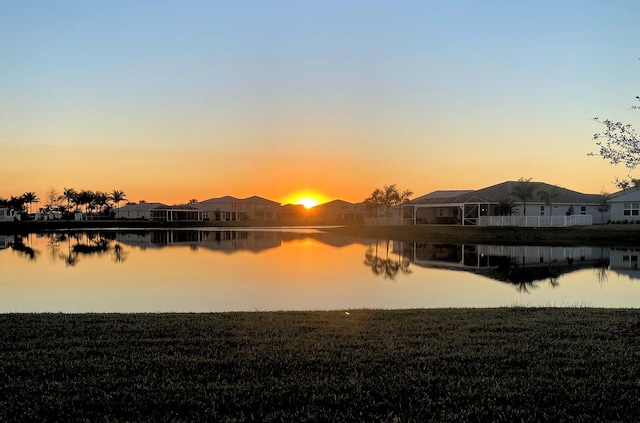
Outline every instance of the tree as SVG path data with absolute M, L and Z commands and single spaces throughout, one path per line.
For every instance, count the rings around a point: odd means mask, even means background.
M 597 209 L 601 214 L 601 223 L 605 223 L 604 220 L 604 214 L 609 210 L 611 206 L 609 202 L 609 199 L 610 193 L 606 191 L 605 191 L 603 187 L 600 193 Z
M 599 149 L 598 155 L 612 164 L 616 164 L 623 163 L 627 168 L 632 169 L 636 168 L 640 163 L 640 140 L 635 130 L 631 124 L 625 124 L 619 121 L 615 121 L 607 119 L 602 120 L 595 116 L 595 121 L 605 126 L 605 131 L 593 134 L 593 137 Z M 632 106 L 633 109 L 638 109 L 638 106 Z M 640 96 L 636 96 L 636 100 L 640 100 Z M 593 156 L 597 153 L 588 153 Z
M 194 198 L 193 198 L 189 200 L 187 204 L 192 205 L 194 205 L 198 203 L 198 200 Z
M 24 207 L 25 201 L 24 196 L 18 196 L 20 197 L 13 196 L 9 199 L 8 204 L 8 206 L 11 211 L 15 214 L 22 215 L 24 212 Z
M 77 195 L 76 191 L 72 188 L 66 188 L 66 186 L 63 190 L 63 195 L 61 196 L 67 200 L 67 218 L 71 212 L 71 203 L 76 201 Z
M 526 178 L 522 177 L 518 180 L 518 184 L 511 190 L 510 196 L 511 195 L 523 203 L 523 216 L 526 216 L 526 209 L 527 201 L 534 199 L 535 184 L 531 182 L 532 178 Z
M 630 187 L 631 183 L 631 181 L 624 179 L 621 180 L 616 177 L 614 183 L 614 185 L 622 190 L 623 190 L 623 194 L 625 194 L 627 189 Z
M 553 209 L 553 200 L 562 194 L 558 186 L 554 185 L 552 188 L 547 191 L 540 191 L 538 194 L 540 200 L 544 202 L 546 206 L 550 207 L 550 217 L 552 217 Z
M 498 205 L 496 209 L 497 215 L 502 216 L 506 216 L 517 215 L 518 213 L 514 200 L 510 198 L 505 198 L 498 201 Z
M 32 203 L 39 203 L 40 199 L 38 198 L 34 192 L 27 192 L 23 194 L 23 196 L 24 202 L 29 204 L 28 211 L 29 215 L 31 212 L 31 207 Z
M 408 202 L 413 194 L 413 192 L 407 189 L 401 192 L 397 189 L 397 184 L 390 185 L 386 185 L 381 189 L 377 187 L 365 201 L 369 208 L 374 208 L 385 207 L 385 216 L 389 214 L 389 208 L 401 204 Z
M 99 214 L 104 214 L 109 206 L 108 202 L 110 198 L 106 192 L 97 191 L 93 193 L 93 197 L 91 201 L 91 209 L 97 209 Z
M 116 206 L 116 209 L 119 209 L 119 203 L 126 200 L 126 195 L 124 191 L 118 190 L 113 190 L 110 194 L 109 196 L 110 200 L 114 202 Z
M 82 207 L 83 204 L 85 207 L 85 213 L 88 213 L 91 208 L 91 204 L 93 200 L 94 196 L 94 192 L 87 190 L 83 190 L 79 192 L 78 192 L 75 200 L 78 205 Z
M 60 198 L 59 192 L 54 188 L 52 186 L 48 191 L 46 197 L 46 201 L 47 201 L 45 205 L 48 213 L 49 213 L 55 210 L 58 206 L 58 202 Z

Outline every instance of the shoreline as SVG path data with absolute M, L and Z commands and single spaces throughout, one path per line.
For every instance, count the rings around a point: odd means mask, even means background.
M 515 245 L 584 246 L 584 245 L 597 246 L 640 247 L 640 225 L 630 224 L 616 224 L 545 228 L 515 227 L 438 226 L 416 226 L 410 225 L 388 226 L 342 225 L 336 222 L 259 222 L 255 221 L 205 222 L 154 222 L 143 220 L 98 220 L 94 221 L 46 221 L 8 222 L 0 223 L 0 234 L 15 235 L 32 232 L 97 230 L 103 229 L 116 230 L 131 230 L 219 228 L 250 229 L 305 228 L 314 227 L 325 232 L 367 238 L 414 242 L 436 242 Z

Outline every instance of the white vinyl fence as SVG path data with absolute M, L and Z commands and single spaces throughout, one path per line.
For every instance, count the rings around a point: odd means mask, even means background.
M 562 227 L 582 225 L 593 225 L 593 216 L 589 215 L 572 215 L 570 216 L 482 216 L 478 218 L 478 226 L 510 226 L 533 227 Z

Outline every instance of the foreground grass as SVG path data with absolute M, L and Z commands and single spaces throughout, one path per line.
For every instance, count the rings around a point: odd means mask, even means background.
M 388 311 L 367 310 L 306 312 L 193 314 L 0 314 L 0 421 L 497 421 L 635 421 L 640 414 L 640 342 L 637 310 L 507 308 L 503 309 L 422 310 Z

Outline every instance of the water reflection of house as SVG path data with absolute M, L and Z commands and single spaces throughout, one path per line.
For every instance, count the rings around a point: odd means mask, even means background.
M 640 259 L 640 249 L 635 249 L 615 248 L 611 250 L 610 257 L 610 267 L 614 272 L 625 275 L 633 279 L 640 279 L 640 270 L 638 266 Z
M 146 232 L 120 233 L 116 236 L 117 241 L 127 245 L 136 246 L 142 249 L 147 248 L 155 248 L 167 246 L 186 246 L 204 248 L 216 251 L 233 252 L 243 250 L 257 252 L 276 247 L 281 244 L 280 238 L 277 232 L 223 230 L 186 230 L 173 229 L 169 230 L 155 230 Z
M 5 249 L 9 247 L 12 240 L 12 236 L 11 239 L 9 236 L 5 235 L 0 235 L 0 249 Z
M 415 264 L 430 267 L 465 268 L 469 269 L 499 266 L 506 257 L 521 265 L 540 265 L 558 263 L 572 264 L 586 261 L 590 262 L 608 259 L 608 249 L 592 247 L 562 247 L 540 246 L 498 246 L 490 245 L 413 243 L 410 253 L 404 252 Z

